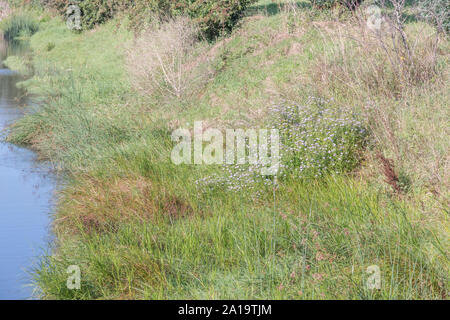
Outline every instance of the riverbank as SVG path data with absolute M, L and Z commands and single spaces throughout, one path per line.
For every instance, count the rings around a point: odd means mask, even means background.
M 68 175 L 67 186 L 60 194 L 55 225 L 57 248 L 34 272 L 43 298 L 72 299 L 104 298 L 109 299 L 226 299 L 445 299 L 448 291 L 448 163 L 447 120 L 448 82 L 448 41 L 440 42 L 438 72 L 429 78 L 423 69 L 423 81 L 406 83 L 390 70 L 379 69 L 373 80 L 374 69 L 356 69 L 364 64 L 349 44 L 350 59 L 338 55 L 346 37 L 336 44 L 337 32 L 351 32 L 356 28 L 350 17 L 337 22 L 333 13 L 319 13 L 307 7 L 300 12 L 286 11 L 267 13 L 267 2 L 261 1 L 236 30 L 213 43 L 201 41 L 195 45 L 191 65 L 209 65 L 205 81 L 197 81 L 183 93 L 172 95 L 157 88 L 139 87 L 133 66 L 146 39 L 135 42 L 124 18 L 117 18 L 92 30 L 76 33 L 69 31 L 62 19 L 44 11 L 32 13 L 40 28 L 29 40 L 33 53 L 28 60 L 9 58 L 5 63 L 33 68 L 34 77 L 21 85 L 45 98 L 38 113 L 25 116 L 14 125 L 9 141 L 30 146 Z M 316 140 L 304 143 L 326 145 L 328 135 L 355 138 L 335 140 L 345 156 L 325 157 L 320 148 L 308 150 L 318 163 L 334 170 L 319 177 L 288 175 L 279 179 L 275 187 L 266 181 L 249 182 L 245 174 L 224 175 L 220 167 L 184 165 L 177 166 L 170 160 L 172 131 L 179 127 L 192 129 L 194 121 L 204 120 L 209 128 L 263 128 L 283 120 L 270 111 L 275 103 L 283 110 L 287 100 L 303 105 L 325 123 L 323 127 L 309 125 L 306 130 Z M 70 290 L 66 287 L 67 267 L 76 264 L 81 268 L 81 290 Z M 367 267 L 378 265 L 382 285 L 376 291 L 367 286 Z M 414 39 L 421 36 L 421 22 L 410 22 L 407 33 Z M 363 58 L 376 64 L 380 52 L 368 48 Z M 370 138 L 360 137 L 355 128 L 370 131 Z M 311 161 L 309 168 L 318 176 L 321 171 Z M 320 118 L 323 110 L 335 110 L 328 117 Z M 373 123 L 374 116 L 387 121 Z M 311 96 L 324 101 L 316 103 Z M 371 107 L 376 113 L 365 113 Z M 205 186 L 201 181 L 214 181 Z

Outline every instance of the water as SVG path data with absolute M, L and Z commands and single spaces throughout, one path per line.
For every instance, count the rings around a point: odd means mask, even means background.
M 43 254 L 50 240 L 50 218 L 52 193 L 55 181 L 48 168 L 36 161 L 36 156 L 32 151 L 0 141 L 0 299 L 31 299 L 33 292 L 29 271 L 38 261 L 39 255 Z M 4 129 L 16 119 L 24 115 L 25 110 L 24 105 L 29 102 L 23 98 L 23 93 L 14 86 L 20 78 L 17 74 L 0 66 L 0 130 Z M 4 43 L 1 43 L 0 50 L 4 55 Z

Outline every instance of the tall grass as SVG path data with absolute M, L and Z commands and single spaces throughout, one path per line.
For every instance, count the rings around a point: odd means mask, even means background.
M 12 15 L 1 22 L 0 27 L 3 31 L 3 35 L 6 41 L 15 42 L 20 41 L 20 38 L 24 38 L 29 37 L 39 30 L 39 25 L 35 18 L 28 14 L 23 13 L 23 14 Z
M 381 30 L 368 30 L 363 16 L 358 16 L 346 23 L 330 23 L 334 29 L 322 26 L 317 29 L 325 49 L 319 53 L 314 70 L 315 74 L 314 79 L 324 88 L 336 94 L 342 95 L 343 99 L 359 105 L 356 109 L 364 114 L 370 127 L 378 149 L 393 159 L 399 173 L 409 177 L 415 187 L 426 188 L 446 198 L 444 190 L 448 188 L 448 162 L 446 156 L 449 147 L 444 138 L 448 133 L 448 129 L 442 116 L 448 113 L 441 99 L 448 95 L 444 92 L 448 91 L 448 42 L 445 36 L 429 25 L 422 22 L 400 25 L 392 21 L 381 25 Z M 406 13 L 400 10 L 401 17 Z M 402 38 L 406 41 L 404 45 Z
M 203 197 L 197 201 L 206 215 L 168 216 L 162 206 L 152 213 L 154 218 L 136 217 L 136 221 L 131 220 L 93 231 L 94 221 L 80 220 L 76 236 L 63 236 L 58 258 L 48 257 L 37 271 L 38 280 L 46 297 L 69 299 L 107 297 L 157 299 L 253 299 L 281 298 L 286 299 L 442 299 L 446 293 L 445 280 L 447 259 L 439 253 L 445 251 L 445 243 L 439 243 L 406 203 L 379 198 L 375 192 L 358 183 L 338 178 L 315 183 L 290 183 L 276 191 L 277 204 L 275 212 L 264 204 L 267 198 L 251 202 L 245 193 L 240 197 L 223 194 L 215 197 Z M 151 190 L 155 185 L 151 182 L 122 180 L 114 181 L 114 190 L 105 190 L 94 181 L 86 181 L 84 199 L 74 189 L 64 198 L 72 204 L 65 215 L 68 219 L 73 220 L 69 212 L 81 212 L 78 203 L 92 204 L 82 209 L 94 219 L 100 219 L 99 213 L 109 212 L 109 207 L 118 205 L 118 201 L 128 201 L 133 206 L 154 205 L 144 190 Z M 84 273 L 81 291 L 70 291 L 63 288 L 66 280 L 65 268 L 72 264 L 80 264 Z M 366 268 L 376 264 L 381 268 L 382 290 L 369 290 L 366 285 L 367 275 Z

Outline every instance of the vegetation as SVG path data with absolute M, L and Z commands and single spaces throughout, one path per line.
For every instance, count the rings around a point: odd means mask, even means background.
M 420 0 L 419 3 L 419 7 L 421 10 L 422 17 L 435 24 L 439 31 L 446 32 L 448 33 L 450 30 L 450 5 L 448 1 L 442 0 Z
M 310 0 L 311 4 L 316 7 L 321 9 L 330 8 L 340 5 L 344 5 L 348 8 L 353 10 L 360 5 L 363 0 Z
M 209 79 L 208 74 L 205 70 L 208 66 L 206 61 L 199 56 L 195 62 L 194 58 L 202 48 L 198 44 L 199 27 L 187 17 L 178 17 L 163 24 L 158 28 L 153 28 L 145 31 L 127 51 L 127 66 L 131 76 L 133 85 L 145 95 L 151 96 L 155 94 L 161 96 L 166 94 L 180 97 L 193 89 L 194 85 L 201 86 Z
M 41 298 L 72 299 L 234 299 L 448 299 L 449 252 L 448 223 L 449 188 L 448 133 L 448 38 L 427 22 L 416 18 L 398 22 L 387 16 L 380 33 L 368 28 L 363 6 L 350 15 L 310 7 L 307 2 L 282 1 L 273 12 L 271 1 L 262 0 L 247 9 L 246 16 L 232 32 L 211 42 L 197 36 L 198 24 L 187 17 L 174 18 L 147 25 L 138 36 L 129 30 L 129 20 L 116 17 L 91 31 L 72 33 L 61 19 L 41 12 L 39 30 L 30 39 L 34 77 L 21 84 L 41 98 L 39 111 L 24 116 L 13 126 L 9 141 L 30 146 L 55 164 L 55 168 L 65 173 L 66 181 L 59 195 L 54 227 L 58 243 L 33 271 Z M 282 174 L 276 178 L 253 179 L 252 167 L 175 165 L 169 158 L 174 145 L 170 133 L 179 127 L 191 129 L 196 120 L 203 120 L 210 128 L 279 128 L 282 135 Z M 81 290 L 66 289 L 67 266 L 79 264 L 82 274 Z M 380 267 L 381 289 L 367 287 L 368 266 Z M 181 38 L 180 28 L 191 30 Z M 6 64 L 21 57 L 9 57 Z
M 39 27 L 38 23 L 35 18 L 27 14 L 19 14 L 17 15 L 13 15 L 1 21 L 1 25 L 0 26 L 3 31 L 3 35 L 6 40 L 12 42 L 19 42 L 20 38 L 24 38 L 28 37 L 32 35 L 37 31 Z
M 129 14 L 132 21 L 129 27 L 134 27 L 135 31 L 139 31 L 145 23 L 151 23 L 156 17 L 156 20 L 165 19 L 182 15 L 191 17 L 199 24 L 204 34 L 211 38 L 217 36 L 222 30 L 230 30 L 247 6 L 257 0 L 223 0 L 219 1 L 213 0 L 131 0 L 85 0 L 78 3 L 82 13 L 82 24 L 84 29 L 90 29 L 96 25 L 104 23 L 119 13 Z M 44 5 L 57 10 L 64 16 L 67 8 L 71 2 L 67 0 L 41 0 Z

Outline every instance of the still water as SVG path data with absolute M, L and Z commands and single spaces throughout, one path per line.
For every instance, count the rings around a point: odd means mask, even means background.
M 0 299 L 31 299 L 34 289 L 31 285 L 32 281 L 29 272 L 39 261 L 39 256 L 46 252 L 50 238 L 51 203 L 55 181 L 48 167 L 36 161 L 36 156 L 32 151 L 9 144 L 4 142 L 4 131 L 13 121 L 22 116 L 27 111 L 24 106 L 30 103 L 16 87 L 16 82 L 20 80 L 19 75 L 5 68 L 0 63 L 0 130 L 3 134 L 0 138 Z M 5 54 L 5 43 L 0 43 L 0 57 L 3 61 Z

